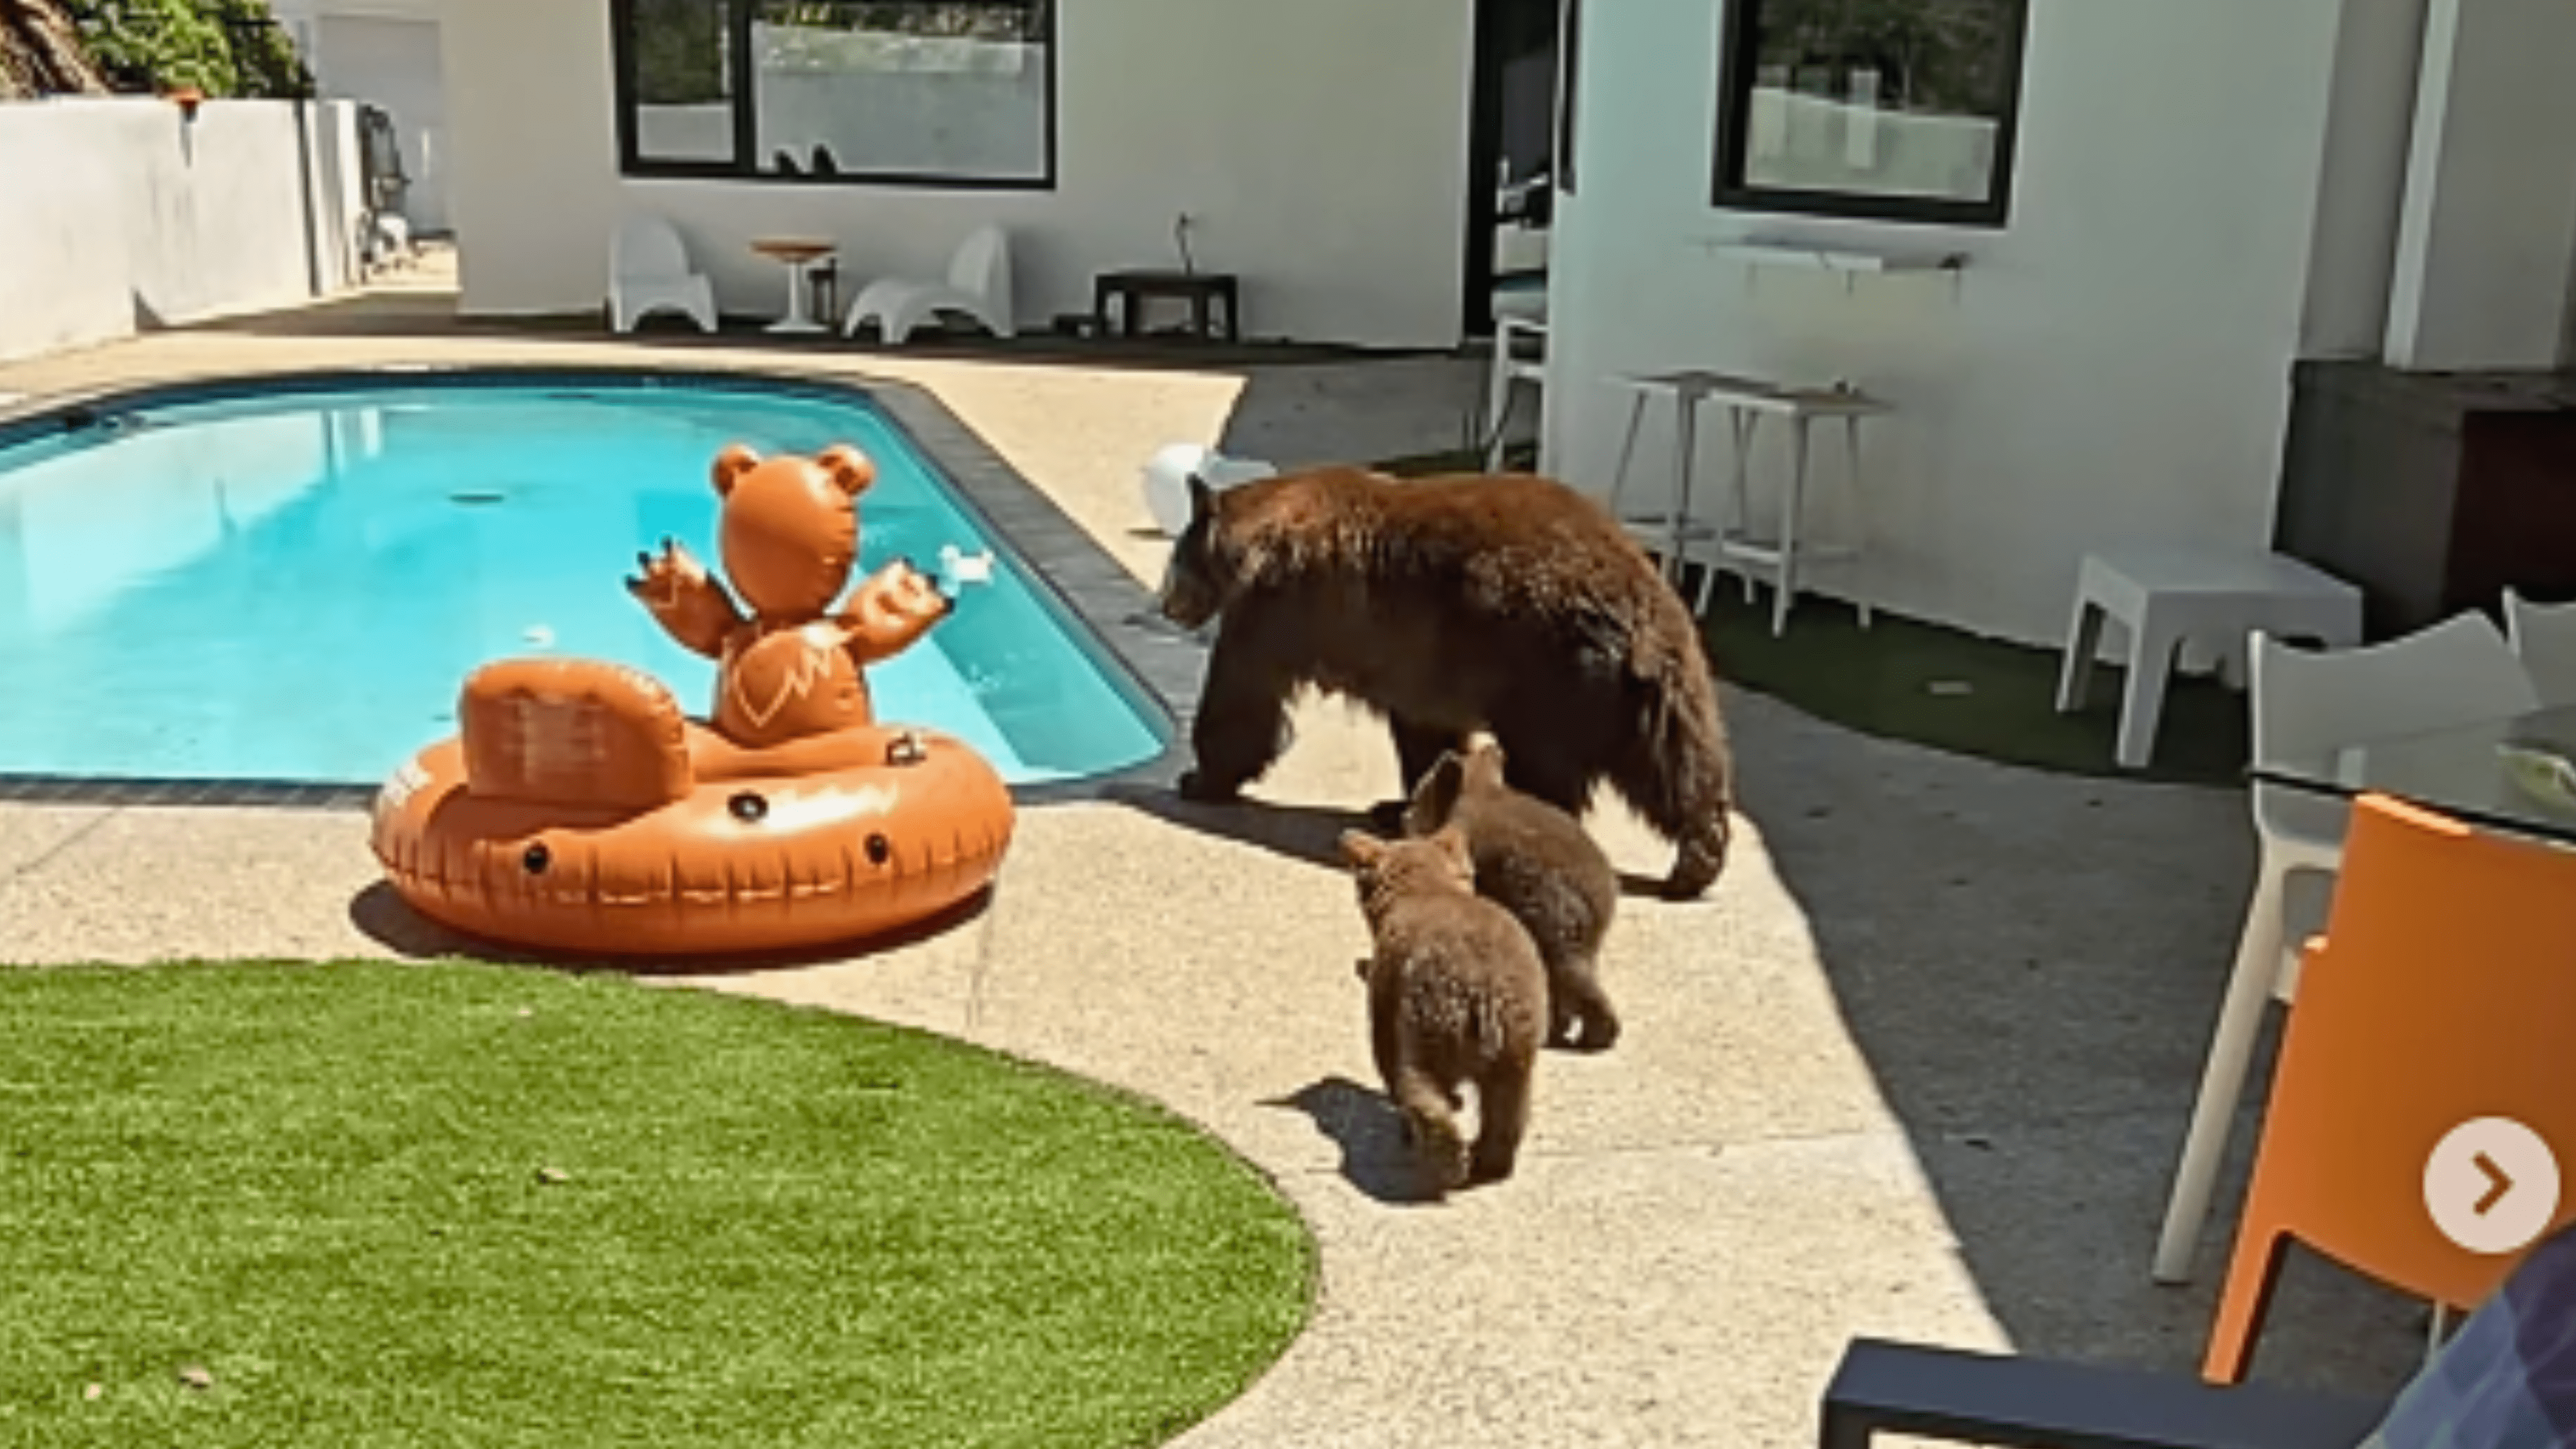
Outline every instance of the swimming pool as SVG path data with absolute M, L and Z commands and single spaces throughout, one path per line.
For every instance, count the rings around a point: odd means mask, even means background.
M 713 456 L 732 441 L 771 455 L 852 442 L 876 460 L 880 479 L 862 501 L 862 574 L 900 555 L 934 568 L 944 544 L 995 555 L 991 584 L 964 588 L 956 611 L 917 646 L 869 670 L 879 716 L 944 729 L 981 750 L 1013 786 L 1109 775 L 1157 757 L 1170 745 L 1169 722 L 1108 650 L 898 426 L 856 389 L 744 379 L 479 375 L 351 381 L 259 380 L 102 403 L 73 421 L 0 429 L 0 776 L 372 785 L 454 724 L 457 689 L 469 670 L 494 658 L 547 654 L 619 660 L 663 679 L 693 714 L 710 708 L 714 666 L 671 643 L 622 587 L 638 553 L 671 536 L 715 566 Z

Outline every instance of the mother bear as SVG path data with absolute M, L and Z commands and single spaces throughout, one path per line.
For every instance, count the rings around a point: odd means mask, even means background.
M 1473 730 L 1489 730 L 1504 747 L 1509 784 L 1579 816 L 1603 779 L 1678 850 L 1662 894 L 1680 900 L 1700 896 L 1721 873 L 1731 831 L 1732 766 L 1713 681 L 1693 617 L 1607 510 L 1562 483 L 1531 475 L 1453 475 L 1409 480 L 1338 466 L 1215 490 L 1191 478 L 1191 520 L 1174 548 L 1159 595 L 1161 613 L 1185 630 L 1218 624 L 1192 731 L 1196 765 L 1178 783 L 1190 800 L 1227 801 L 1266 770 L 1287 744 L 1287 705 L 1302 688 L 1315 687 L 1368 705 L 1389 722 L 1406 791 Z

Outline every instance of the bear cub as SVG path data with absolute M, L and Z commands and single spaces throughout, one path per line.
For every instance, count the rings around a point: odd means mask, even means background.
M 1403 815 L 1405 834 L 1420 838 L 1454 825 L 1468 842 L 1477 893 L 1505 908 L 1527 931 L 1542 956 L 1550 992 L 1548 1043 L 1606 1051 L 1620 1035 L 1620 1021 L 1598 978 L 1598 956 L 1618 899 L 1619 881 L 1607 856 L 1579 822 L 1563 810 L 1512 788 L 1505 779 L 1505 752 L 1489 739 L 1463 755 L 1447 751 L 1418 785 Z
M 1406 1138 L 1439 1197 L 1455 1187 L 1509 1178 L 1526 1128 L 1531 1082 L 1547 1009 L 1546 973 L 1528 933 L 1502 908 L 1476 895 L 1467 843 L 1458 831 L 1446 828 L 1419 839 L 1387 841 L 1353 829 L 1339 837 L 1373 940 L 1373 953 L 1359 968 L 1367 987 L 1373 1056 L 1387 1092 L 1404 1119 Z M 1456 1120 L 1463 1084 L 1474 1084 L 1479 1128 L 1470 1149 Z

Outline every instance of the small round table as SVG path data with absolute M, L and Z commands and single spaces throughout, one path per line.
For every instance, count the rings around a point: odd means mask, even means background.
M 833 254 L 836 248 L 832 242 L 802 238 L 758 238 L 750 243 L 752 250 L 785 264 L 789 274 L 788 306 L 785 315 L 764 330 L 773 334 L 809 335 L 829 331 L 827 325 L 814 319 L 807 308 L 808 268 L 814 263 Z

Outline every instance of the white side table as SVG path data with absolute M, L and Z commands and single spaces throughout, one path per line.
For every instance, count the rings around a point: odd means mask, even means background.
M 767 333 L 785 335 L 807 335 L 827 332 L 827 328 L 812 317 L 807 301 L 810 291 L 808 272 L 813 264 L 833 254 L 836 248 L 828 241 L 793 238 L 760 238 L 751 243 L 752 250 L 785 264 L 790 284 L 785 315 L 764 329 Z
M 1664 520 L 1621 518 L 1635 536 L 1663 550 L 1666 576 L 1675 582 L 1690 543 L 1715 538 L 1721 561 L 1769 567 L 1774 588 L 1773 634 L 1784 633 L 1802 564 L 1832 558 L 1856 563 L 1866 551 L 1867 531 L 1861 480 L 1860 420 L 1894 410 L 1888 401 L 1848 387 L 1792 387 L 1753 378 L 1698 369 L 1665 373 L 1624 375 L 1615 381 L 1631 392 L 1631 406 L 1611 492 L 1611 510 L 1616 513 L 1648 401 L 1669 399 L 1676 422 L 1675 486 Z M 1819 419 L 1844 421 L 1849 463 L 1849 530 L 1843 540 L 1824 542 L 1800 537 L 1810 453 L 1810 426 Z M 1711 401 L 1728 409 L 1733 457 L 1734 524 L 1722 530 L 1690 519 L 1697 407 Z M 1780 528 L 1776 538 L 1759 538 L 1750 530 L 1749 462 L 1757 424 L 1765 416 L 1783 416 L 1792 428 L 1793 458 L 1782 501 Z M 1717 571 L 1713 565 L 1702 577 L 1695 608 L 1705 613 Z M 1853 591 L 1863 627 L 1872 619 L 1865 591 Z M 1749 596 L 1753 574 L 1744 573 Z
M 2057 709 L 2061 714 L 2083 707 L 2105 618 L 2117 618 L 2128 633 L 2127 663 L 2116 751 L 2121 768 L 2140 769 L 2149 763 L 2175 652 L 2187 638 L 2209 639 L 2227 650 L 2241 649 L 2251 630 L 2316 641 L 2328 647 L 2350 647 L 2361 642 L 2363 601 L 2359 588 L 2303 562 L 2264 551 L 2145 544 L 2084 555 L 2062 660 Z

